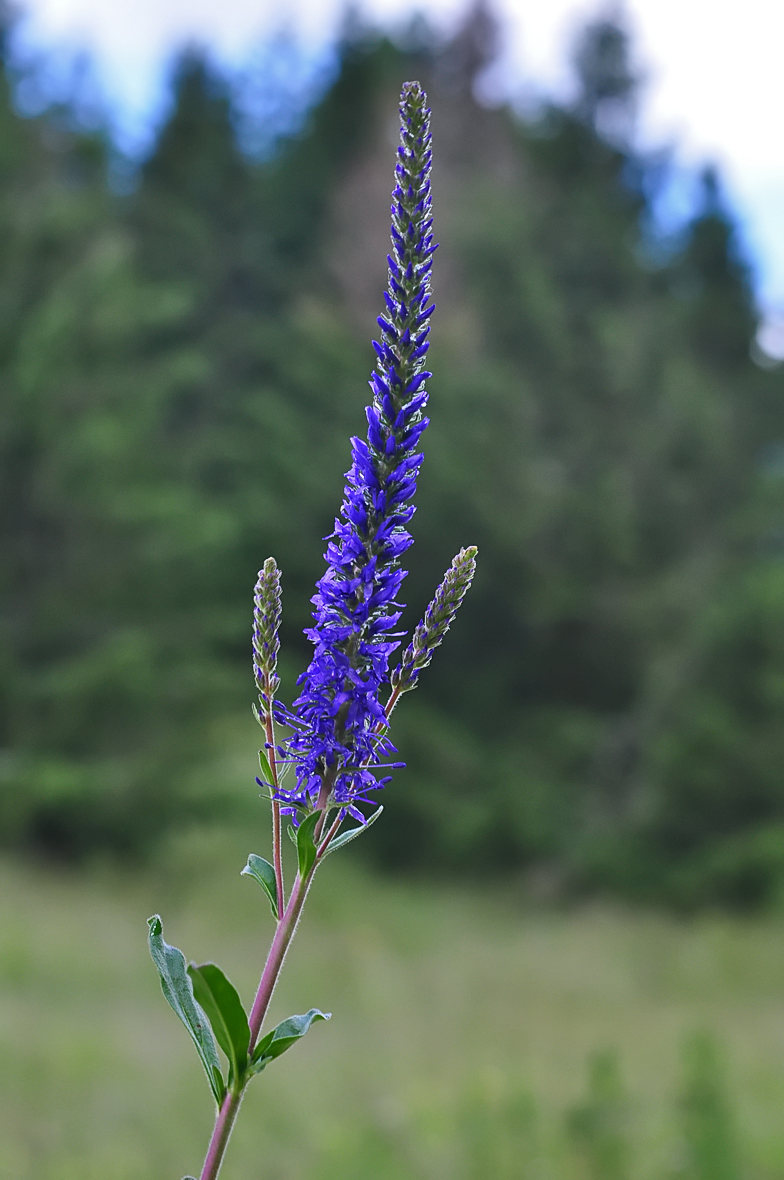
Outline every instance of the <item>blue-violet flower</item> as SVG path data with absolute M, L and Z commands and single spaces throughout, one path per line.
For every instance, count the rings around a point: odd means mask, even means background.
M 373 769 L 394 750 L 385 734 L 385 712 L 378 695 L 388 680 L 389 656 L 398 645 L 394 629 L 401 615 L 397 596 L 405 574 L 399 560 L 413 541 L 406 527 L 414 512 L 412 501 L 422 457 L 416 450 L 428 420 L 422 413 L 427 403 L 425 357 L 428 349 L 430 281 L 433 252 L 430 179 L 431 140 L 425 94 L 418 83 L 405 83 L 400 102 L 401 138 L 395 167 L 386 315 L 378 317 L 382 340 L 373 342 L 378 364 L 370 382 L 373 398 L 367 409 L 367 439 L 352 438 L 352 460 L 341 509 L 325 555 L 327 568 L 314 597 L 314 626 L 305 632 L 316 647 L 310 665 L 299 681 L 301 691 L 290 712 L 278 709 L 278 718 L 295 730 L 283 750 L 296 769 L 296 787 L 277 792 L 290 810 L 335 804 L 362 820 L 356 804 L 367 800 L 367 791 L 382 785 Z

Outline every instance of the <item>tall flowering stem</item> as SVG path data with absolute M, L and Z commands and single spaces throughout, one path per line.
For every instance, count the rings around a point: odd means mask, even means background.
M 216 1120 L 200 1180 L 216 1180 L 247 1084 L 326 1015 L 316 1009 L 288 1019 L 261 1035 L 270 1002 L 316 870 L 325 856 L 362 833 L 382 809 L 367 817 L 361 808 L 369 792 L 388 781 L 377 777 L 383 760 L 395 751 L 387 736 L 389 715 L 400 694 L 413 688 L 453 620 L 473 576 L 476 552 L 473 546 L 458 553 L 391 677 L 388 664 L 399 640 L 401 557 L 413 542 L 408 530 L 420 464 L 419 441 L 428 423 L 425 358 L 429 347 L 430 281 L 433 251 L 430 181 L 431 160 L 429 114 L 422 88 L 415 82 L 404 85 L 400 103 L 401 137 L 396 159 L 386 313 L 378 319 L 382 338 L 374 343 L 378 363 L 372 376 L 366 438 L 352 438 L 352 459 L 340 512 L 326 551 L 327 570 L 315 588 L 313 626 L 306 632 L 315 649 L 291 710 L 276 701 L 281 598 L 280 575 L 273 558 L 265 560 L 254 590 L 253 663 L 259 703 L 253 709 L 265 736 L 259 783 L 272 795 L 273 864 L 252 853 L 243 872 L 263 887 L 277 923 L 252 1008 L 247 1016 L 235 988 L 215 963 L 187 966 L 182 952 L 164 942 L 160 917 L 150 919 L 150 947 L 167 1000 L 192 1035 L 217 1105 Z M 298 868 L 287 900 L 285 895 L 281 842 L 281 813 L 291 813 Z M 291 736 L 277 743 L 275 723 L 287 725 Z M 295 784 L 287 789 L 284 774 L 293 765 Z M 225 1078 L 218 1054 L 219 1046 L 229 1063 Z M 360 821 L 341 831 L 347 814 Z
M 399 560 L 413 541 L 406 527 L 414 511 L 412 500 L 422 456 L 416 449 L 429 420 L 423 414 L 427 403 L 425 358 L 429 347 L 430 283 L 433 251 L 430 175 L 431 139 L 425 93 L 416 81 L 404 85 L 400 103 L 401 137 L 395 168 L 386 314 L 378 318 L 382 340 L 373 342 L 378 362 L 370 383 L 374 398 L 366 410 L 368 426 L 366 439 L 352 438 L 352 458 L 340 514 L 325 555 L 328 567 L 314 598 L 314 625 L 307 633 L 316 648 L 291 714 L 282 718 L 295 728 L 286 750 L 296 767 L 296 787 L 279 795 L 291 810 L 334 805 L 362 820 L 357 804 L 367 800 L 367 792 L 381 785 L 373 768 L 394 749 L 378 729 L 385 716 L 378 694 L 388 679 L 389 656 L 396 646 L 394 629 L 400 617 L 398 594 L 405 574 Z

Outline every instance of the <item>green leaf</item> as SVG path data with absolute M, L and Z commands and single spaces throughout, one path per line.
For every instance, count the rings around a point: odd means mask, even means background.
M 303 1015 L 297 1015 L 287 1018 L 258 1042 L 251 1057 L 250 1074 L 252 1076 L 260 1072 L 273 1060 L 278 1057 L 305 1035 L 315 1021 L 331 1019 L 331 1013 L 324 1013 L 315 1008 Z
M 247 875 L 253 878 L 261 885 L 268 897 L 274 918 L 279 919 L 277 899 L 277 885 L 275 871 L 272 865 L 262 857 L 251 853 L 248 858 L 247 864 L 241 871 L 241 875 Z
M 369 816 L 364 825 L 359 825 L 341 833 L 332 840 L 324 854 L 325 856 L 356 838 L 369 828 L 376 820 L 380 815 L 384 809 L 383 805 L 379 805 L 379 807 Z
M 317 848 L 314 839 L 314 830 L 321 815 L 321 811 L 314 811 L 306 816 L 302 821 L 296 831 L 296 844 L 300 877 L 304 880 L 308 875 L 316 860 Z
M 163 940 L 161 919 L 157 914 L 148 920 L 150 953 L 159 973 L 163 994 L 192 1037 L 208 1078 L 216 1102 L 220 1106 L 225 1093 L 225 1085 L 221 1071 L 215 1043 L 207 1016 L 195 999 L 191 980 L 187 972 L 184 955 L 176 948 L 169 945 Z
M 207 1015 L 218 1043 L 228 1058 L 231 1067 L 229 1083 L 242 1084 L 248 1064 L 248 1054 L 250 1035 L 248 1020 L 237 991 L 218 966 L 212 963 L 200 965 L 191 964 L 188 968 L 195 998 Z
M 267 754 L 265 749 L 260 749 L 258 752 L 260 767 L 264 781 L 270 785 L 270 789 L 272 789 L 273 779 L 272 771 Z

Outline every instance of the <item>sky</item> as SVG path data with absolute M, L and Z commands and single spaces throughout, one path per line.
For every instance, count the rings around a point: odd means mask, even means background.
M 633 54 L 645 78 L 638 131 L 639 144 L 647 148 L 671 147 L 683 168 L 695 170 L 708 161 L 718 165 L 729 201 L 740 221 L 743 243 L 754 269 L 758 299 L 766 317 L 762 342 L 769 352 L 784 357 L 784 75 L 780 59 L 784 40 L 784 2 L 778 0 L 625 0 L 621 7 L 633 39 Z M 176 47 L 188 41 L 202 43 L 227 65 L 246 63 L 252 50 L 285 23 L 315 54 L 329 42 L 341 22 L 345 0 L 287 0 L 285 10 L 273 0 L 25 0 L 24 43 L 46 51 L 86 49 L 93 58 L 103 91 L 129 138 L 140 137 L 160 110 L 166 64 Z M 503 34 L 502 58 L 492 82 L 497 97 L 546 94 L 567 98 L 570 88 L 569 47 L 585 18 L 619 7 L 614 0 L 495 0 Z M 466 0 L 363 0 L 355 6 L 373 21 L 390 28 L 403 23 L 414 11 L 424 11 L 438 28 L 453 29 L 466 9 Z

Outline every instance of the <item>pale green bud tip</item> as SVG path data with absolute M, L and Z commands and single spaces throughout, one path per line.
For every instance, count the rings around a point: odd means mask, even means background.
M 254 674 L 262 706 L 265 711 L 279 683 L 276 670 L 279 647 L 279 631 L 281 619 L 281 595 L 280 572 L 273 557 L 268 557 L 259 573 L 254 592 L 253 653 Z
M 460 550 L 453 560 L 425 613 L 424 617 L 415 630 L 411 642 L 402 655 L 401 661 L 390 677 L 392 687 L 402 693 L 416 687 L 419 674 L 431 661 L 434 650 L 439 646 L 450 627 L 474 576 L 476 566 L 477 546 L 470 546 Z

